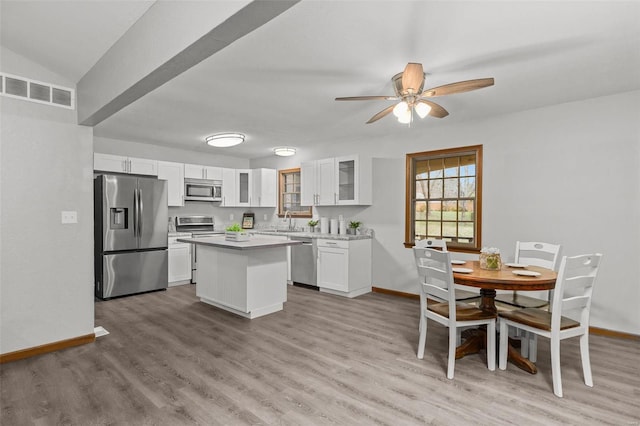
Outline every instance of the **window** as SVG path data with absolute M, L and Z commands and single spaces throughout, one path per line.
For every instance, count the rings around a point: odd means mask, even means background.
M 292 168 L 294 169 L 279 170 L 278 214 L 280 217 L 284 216 L 285 212 L 289 211 L 292 217 L 308 218 L 312 217 L 312 206 L 301 206 L 301 197 L 300 168 Z
M 482 177 L 482 145 L 409 154 L 406 155 L 407 178 L 405 240 L 405 247 L 412 247 L 416 239 L 433 238 L 446 240 L 448 248 L 463 251 L 479 251 L 481 242 L 481 199 Z

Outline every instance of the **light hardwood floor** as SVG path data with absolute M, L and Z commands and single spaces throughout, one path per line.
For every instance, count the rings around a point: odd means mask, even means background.
M 418 301 L 376 293 L 348 299 L 290 286 L 284 311 L 253 320 L 246 320 L 197 301 L 194 286 L 185 285 L 154 293 L 96 303 L 96 323 L 111 332 L 92 344 L 1 365 L 1 425 L 233 425 L 256 424 L 279 425 L 509 425 L 640 425 L 640 342 L 599 336 L 590 336 L 594 388 L 583 385 L 577 338 L 562 343 L 563 400 L 553 396 L 548 343 L 540 338 L 537 375 L 530 375 L 510 365 L 506 371 L 487 371 L 484 355 L 473 355 L 457 361 L 454 380 L 446 379 L 446 329 L 430 322 L 425 359 L 416 359 L 419 310 Z

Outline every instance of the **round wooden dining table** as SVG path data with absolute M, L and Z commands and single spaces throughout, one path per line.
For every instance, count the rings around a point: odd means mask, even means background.
M 481 270 L 479 261 L 468 261 L 462 267 L 473 270 L 470 272 L 453 272 L 454 283 L 462 285 L 479 288 L 481 298 L 479 307 L 484 311 L 495 314 L 499 311 L 495 304 L 496 290 L 534 291 L 554 289 L 557 277 L 556 271 L 530 265 L 525 268 L 514 268 L 503 265 L 500 270 Z M 470 335 L 456 350 L 456 360 L 469 354 L 476 353 L 485 348 L 486 342 L 486 329 L 480 328 L 471 333 L 464 333 Z M 508 348 L 508 359 L 518 367 L 533 374 L 537 372 L 536 365 L 523 356 L 509 343 Z M 513 271 L 532 271 L 541 274 L 536 276 L 515 275 Z

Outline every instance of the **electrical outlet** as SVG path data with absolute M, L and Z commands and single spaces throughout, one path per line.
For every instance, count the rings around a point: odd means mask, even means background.
M 234 215 L 232 212 L 229 217 L 229 220 L 232 221 L 234 220 Z
M 77 223 L 77 211 L 62 211 L 61 214 L 61 223 L 64 224 L 72 224 Z
M 267 214 L 264 214 L 263 216 L 263 220 L 266 221 L 268 220 L 268 218 Z

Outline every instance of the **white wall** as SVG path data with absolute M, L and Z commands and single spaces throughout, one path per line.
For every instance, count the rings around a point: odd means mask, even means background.
M 93 288 L 93 256 L 92 129 L 76 125 L 76 111 L 14 99 L 0 97 L 1 116 L 0 179 L 0 353 L 7 353 L 93 333 L 94 321 Z M 2 71 L 71 88 L 74 84 L 4 48 L 2 52 Z M 78 211 L 78 224 L 61 225 L 61 213 L 64 209 Z
M 640 90 L 611 96 L 570 103 L 461 124 L 431 126 L 419 123 L 391 142 L 385 139 L 371 139 L 356 141 L 337 141 L 297 157 L 298 163 L 307 159 L 358 153 L 371 153 L 374 158 L 374 204 L 368 207 L 318 208 L 320 216 L 357 217 L 365 226 L 373 228 L 376 236 L 373 247 L 373 286 L 417 294 L 415 269 L 411 252 L 403 247 L 405 204 L 405 154 L 444 148 L 482 144 L 484 152 L 483 215 L 482 244 L 499 248 L 512 258 L 516 240 L 536 240 L 560 243 L 566 256 L 600 251 L 605 256 L 593 299 L 591 325 L 640 335 L 640 163 Z M 251 167 L 269 166 L 279 168 L 296 167 L 290 157 L 278 165 L 272 157 L 252 161 Z

